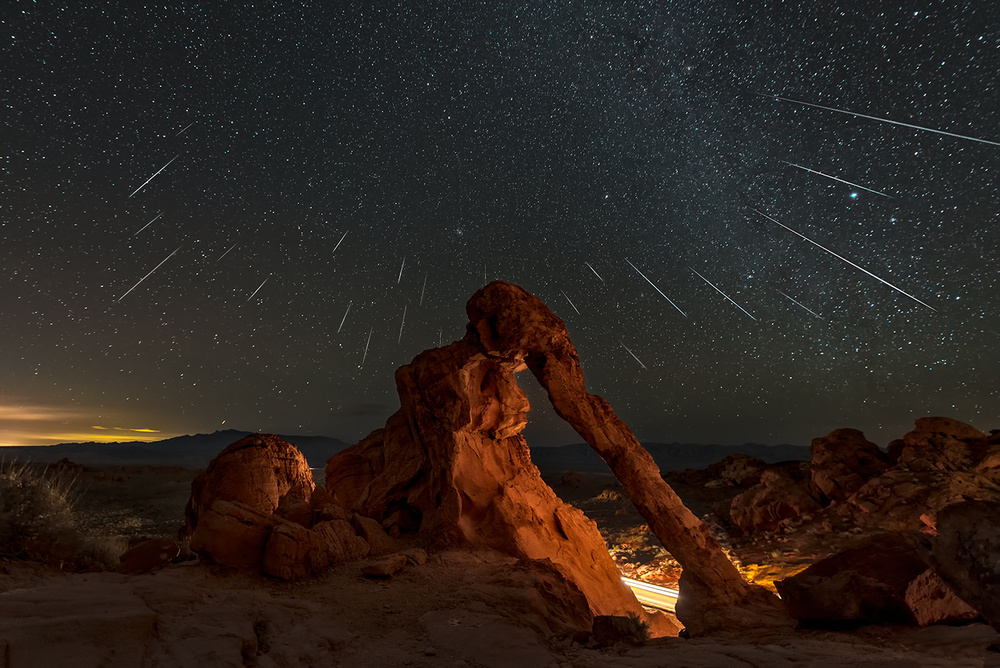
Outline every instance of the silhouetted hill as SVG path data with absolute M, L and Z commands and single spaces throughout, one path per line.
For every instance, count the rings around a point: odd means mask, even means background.
M 772 463 L 782 461 L 811 459 L 808 446 L 747 444 L 730 446 L 724 445 L 667 443 L 643 443 L 644 447 L 650 452 L 662 472 L 679 471 L 689 468 L 702 469 L 732 454 L 744 454 Z M 597 453 L 586 443 L 552 447 L 538 447 L 530 449 L 532 460 L 541 471 L 546 474 L 558 471 L 601 472 L 611 473 L 607 466 Z
M 229 429 L 207 434 L 186 435 L 153 442 L 87 443 L 68 443 L 46 446 L 0 448 L 0 455 L 6 460 L 31 461 L 43 463 L 53 463 L 63 458 L 88 466 L 143 465 L 178 466 L 197 469 L 203 468 L 224 448 L 253 432 Z M 731 454 L 743 453 L 769 462 L 809 459 L 809 448 L 804 446 L 747 444 L 734 446 L 669 443 L 644 443 L 663 472 L 705 468 Z M 549 447 L 535 447 L 531 449 L 532 461 L 544 472 L 572 470 L 582 472 L 610 472 L 603 461 L 586 443 Z M 279 435 L 285 440 L 297 446 L 303 453 L 313 468 L 322 468 L 329 457 L 351 445 L 334 438 L 319 436 Z
M 148 442 L 96 443 L 67 443 L 47 446 L 11 447 L 0 449 L 0 454 L 5 460 L 31 461 L 43 463 L 52 463 L 64 458 L 83 465 L 92 466 L 136 465 L 165 465 L 199 469 L 206 467 L 211 460 L 226 447 L 253 432 L 229 429 L 207 434 L 186 435 L 158 441 Z M 350 445 L 335 438 L 319 436 L 280 435 L 281 438 L 297 446 L 303 453 L 313 468 L 322 468 L 329 457 Z

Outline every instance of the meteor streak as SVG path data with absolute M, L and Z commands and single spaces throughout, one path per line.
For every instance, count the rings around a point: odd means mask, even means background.
M 561 290 L 561 292 L 565 298 L 566 299 L 577 314 L 580 315 L 580 312 L 572 301 L 568 296 L 565 291 Z
M 196 123 L 192 122 L 189 124 L 177 133 L 176 132 L 175 137 L 180 135 L 181 134 L 182 134 L 188 129 Z
M 425 278 L 423 282 L 419 303 L 418 305 L 421 306 L 423 302 L 425 293 L 428 276 L 425 272 Z
M 269 274 L 253 293 L 250 296 L 246 301 L 245 303 L 248 303 L 259 291 L 269 279 L 271 275 Z
M 145 225 L 132 235 L 136 236 L 148 227 L 154 222 L 160 218 L 164 214 L 161 212 L 158 214 Z
M 900 126 L 943 135 L 977 142 L 995 146 L 1000 146 L 1000 142 L 993 141 L 921 126 L 840 109 L 802 101 L 775 95 L 757 93 L 763 97 L 768 97 L 778 100 L 826 110 L 852 116 Z
M 839 259 L 872 277 L 896 291 L 924 306 L 937 313 L 935 308 L 899 288 L 840 255 L 830 250 L 772 217 L 756 209 L 750 208 L 755 212 L 821 249 Z
M 400 343 L 403 330 L 405 324 L 405 320 L 407 305 L 404 305 L 404 310 L 402 316 L 397 343 Z
M 688 315 L 683 311 L 668 297 L 644 274 L 633 264 L 626 258 L 626 262 L 641 276 L 667 301 L 679 312 L 685 317 Z
M 146 275 L 141 279 L 117 300 L 119 302 L 145 280 L 150 276 L 175 254 L 179 251 L 183 244 L 182 244 L 157 265 Z
M 349 302 L 349 304 L 347 308 L 340 324 L 338 328 L 337 332 L 338 334 L 341 330 L 343 326 L 352 304 L 352 302 Z
M 156 172 L 132 193 L 128 196 L 130 198 L 140 191 L 143 188 L 159 174 L 163 171 L 174 161 L 181 155 L 179 153 Z
M 401 264 L 397 281 L 397 286 L 401 281 L 401 279 L 405 265 L 405 261 L 406 257 L 404 256 Z
M 238 245 L 238 242 L 236 242 L 219 257 L 216 261 L 217 262 L 224 258 L 226 255 Z
M 859 189 L 874 193 L 888 198 L 895 199 L 894 197 L 885 193 L 859 185 L 819 171 L 793 163 L 781 160 L 781 162 L 787 165 L 795 167 L 811 173 L 815 174 L 843 183 Z
M 590 263 L 585 261 L 585 265 L 603 282 L 605 282 L 604 280 L 596 271 L 590 264 Z
M 373 328 L 371 328 L 369 334 L 366 344 L 361 365 L 360 363 L 359 368 L 362 368 L 366 360 L 369 348 L 371 337 L 373 332 Z
M 343 235 L 336 245 L 331 254 L 335 253 L 343 241 L 346 237 L 348 232 L 346 230 Z
M 779 289 L 776 289 L 777 292 L 793 302 L 811 314 L 820 319 L 823 320 L 824 318 L 810 309 L 800 302 L 789 295 L 785 293 Z
M 757 322 L 757 319 L 751 314 L 710 281 L 690 266 L 689 269 L 710 286 L 752 319 Z
M 623 347 L 640 365 L 644 370 L 649 370 L 642 362 L 624 343 L 625 342 L 620 342 Z

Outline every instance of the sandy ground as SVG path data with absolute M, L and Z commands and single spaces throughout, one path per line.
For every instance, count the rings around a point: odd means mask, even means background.
M 19 561 L 0 562 L 0 666 L 367 666 L 591 667 L 606 666 L 825 666 L 900 668 L 906 666 L 1000 666 L 1000 653 L 987 651 L 989 646 L 1000 643 L 1000 634 L 982 624 L 953 627 L 866 627 L 848 632 L 804 631 L 695 639 L 661 638 L 639 647 L 594 648 L 551 632 L 559 609 L 531 584 L 510 558 L 494 553 L 455 551 L 435 554 L 423 566 L 409 566 L 388 581 L 363 578 L 359 563 L 342 566 L 307 584 L 289 584 L 251 575 L 227 573 L 193 560 L 151 574 L 128 576 L 111 573 L 67 574 Z M 180 469 L 127 468 L 84 472 L 80 477 L 82 522 L 97 532 L 127 536 L 173 536 L 182 521 L 183 508 L 194 472 Z M 665 559 L 643 534 L 641 520 L 629 515 L 628 504 L 601 485 L 557 490 L 564 498 L 583 507 L 615 541 L 631 535 L 647 550 L 622 550 L 624 564 L 635 566 L 635 553 Z

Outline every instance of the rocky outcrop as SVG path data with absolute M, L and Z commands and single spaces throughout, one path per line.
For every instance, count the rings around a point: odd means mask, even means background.
M 838 429 L 824 437 L 813 440 L 810 448 L 812 483 L 830 502 L 842 502 L 864 485 L 869 479 L 884 472 L 887 467 L 887 456 L 873 443 L 864 438 L 863 432 L 853 429 Z
M 973 427 L 953 419 L 940 417 L 919 418 L 915 423 L 916 428 L 904 436 L 897 463 L 913 471 L 953 470 L 968 471 L 987 453 L 987 439 L 985 435 Z
M 1000 630 L 1000 503 L 980 501 L 968 501 L 947 506 L 937 514 L 937 537 L 925 539 L 929 547 L 927 555 L 933 569 L 949 587 L 952 591 L 978 611 L 995 629 Z
M 210 562 L 228 567 L 253 570 L 284 580 L 298 580 L 317 575 L 331 565 L 362 558 L 369 552 L 369 543 L 357 533 L 348 519 L 352 516 L 314 483 L 308 464 L 296 447 L 275 436 L 255 433 L 227 447 L 192 484 L 192 493 L 185 510 L 191 550 Z M 368 532 L 374 536 L 374 528 L 366 525 Z
M 773 531 L 784 525 L 787 521 L 821 510 L 822 505 L 817 498 L 817 493 L 809 481 L 809 463 L 792 462 L 785 465 L 778 465 L 768 468 L 761 474 L 759 483 L 733 498 L 730 509 L 730 515 L 733 522 L 745 532 L 750 533 L 757 531 Z
M 934 417 L 917 419 L 915 429 L 891 444 L 886 453 L 867 440 L 860 431 L 849 429 L 837 430 L 812 442 L 809 481 L 788 473 L 790 464 L 764 465 L 760 483 L 732 499 L 729 512 L 733 522 L 747 534 L 784 528 L 810 518 L 867 532 L 902 532 L 921 531 L 934 534 L 936 513 L 944 507 L 969 499 L 1000 501 L 1000 438 L 989 439 L 975 428 L 949 418 Z
M 762 588 L 748 585 L 709 532 L 661 478 L 655 462 L 602 398 L 587 393 L 579 360 L 563 323 L 535 298 L 516 286 L 496 281 L 476 293 L 467 305 L 469 322 L 464 339 L 421 354 L 395 373 L 401 408 L 382 428 L 329 460 L 326 469 L 327 487 L 339 503 L 379 522 L 392 533 L 416 532 L 437 545 L 474 545 L 490 547 L 522 559 L 548 559 L 559 572 L 583 592 L 594 615 L 619 615 L 642 611 L 632 594 L 623 586 L 594 523 L 577 510 L 561 502 L 540 477 L 521 434 L 529 406 L 514 374 L 527 368 L 544 387 L 555 410 L 601 455 L 664 547 L 683 565 L 686 579 L 677 615 L 694 635 L 723 628 L 789 623 L 779 600 Z
M 914 623 L 913 615 L 905 600 L 909 584 L 926 570 L 926 565 L 912 543 L 904 537 L 894 534 L 884 534 L 871 537 L 862 544 L 819 561 L 794 576 L 775 582 L 776 588 L 795 618 L 808 625 L 884 623 Z

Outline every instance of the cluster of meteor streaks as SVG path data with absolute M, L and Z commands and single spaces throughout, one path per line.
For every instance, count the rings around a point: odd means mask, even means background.
M 756 209 L 752 209 L 754 212 L 798 236 L 808 242 L 816 246 L 822 250 L 881 282 L 894 290 L 933 311 L 938 310 L 909 293 L 883 279 L 869 271 L 809 238 L 772 217 Z

